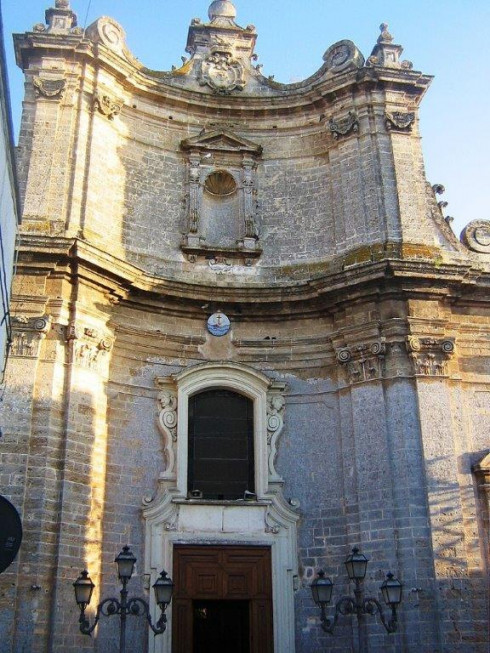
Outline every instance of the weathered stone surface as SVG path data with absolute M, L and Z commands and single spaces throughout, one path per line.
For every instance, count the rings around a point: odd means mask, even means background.
M 188 43 L 189 60 L 178 70 L 163 73 L 146 70 L 126 49 L 122 27 L 103 17 L 83 34 L 75 33 L 70 5 L 58 3 L 48 17 L 48 28 L 16 37 L 16 51 L 28 79 L 19 150 L 24 213 L 14 300 L 15 328 L 0 479 L 23 512 L 25 543 L 14 566 L 0 577 L 2 653 L 108 651 L 117 635 L 114 623 L 102 623 L 94 640 L 76 634 L 78 617 L 71 584 L 85 565 L 97 585 L 96 600 L 117 591 L 112 560 L 123 545 L 130 544 L 139 560 L 131 591 L 144 596 L 160 562 L 170 573 L 174 542 L 252 543 L 274 547 L 274 572 L 283 612 L 276 614 L 276 653 L 351 650 L 354 630 L 346 616 L 332 640 L 322 632 L 308 586 L 320 566 L 334 579 L 336 597 L 347 591 L 343 560 L 355 544 L 371 559 L 366 588 L 377 597 L 385 573 L 391 569 L 404 582 L 399 634 L 387 636 L 374 619 L 367 626 L 371 651 L 488 651 L 486 624 L 489 519 L 487 477 L 490 363 L 489 258 L 466 238 L 471 251 L 454 237 L 425 178 L 418 129 L 418 105 L 431 79 L 405 65 L 386 25 L 367 63 L 351 42 L 343 41 L 327 50 L 325 64 L 310 80 L 287 86 L 265 79 L 251 63 L 256 30 L 238 27 L 232 2 L 212 3 L 208 23 L 192 22 Z M 190 394 L 195 374 L 197 392 L 206 382 L 243 391 L 255 401 L 256 484 L 258 503 L 251 508 L 187 503 L 183 388 Z M 170 651 L 170 634 L 148 640 L 145 623 L 132 621 L 129 650 Z M 36 92 L 35 79 L 51 79 L 54 62 L 64 89 L 53 99 Z M 222 310 L 231 321 L 231 330 L 220 338 L 205 328 L 208 317 Z

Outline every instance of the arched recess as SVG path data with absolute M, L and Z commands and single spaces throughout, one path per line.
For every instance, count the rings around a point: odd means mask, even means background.
M 159 479 L 159 487 L 155 496 L 146 500 L 143 509 L 145 524 L 145 570 L 153 583 L 162 569 L 172 570 L 174 544 L 221 546 L 236 545 L 270 547 L 273 585 L 274 650 L 278 653 L 294 653 L 294 587 L 297 574 L 297 534 L 296 523 L 299 518 L 297 501 L 285 501 L 282 490 L 283 481 L 275 471 L 274 464 L 279 437 L 283 427 L 285 384 L 273 380 L 251 367 L 231 362 L 212 362 L 191 367 L 176 375 L 157 379 L 159 410 L 158 425 L 164 439 L 166 467 Z M 248 397 L 253 403 L 255 472 L 255 500 L 211 500 L 188 497 L 188 442 L 189 398 L 200 392 L 212 388 L 229 390 Z M 170 653 L 172 649 L 170 627 L 163 637 L 149 639 L 149 652 L 154 653 Z

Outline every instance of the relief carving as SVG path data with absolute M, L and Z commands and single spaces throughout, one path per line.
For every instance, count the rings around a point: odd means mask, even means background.
M 202 62 L 199 77 L 199 82 L 201 86 L 208 85 L 216 94 L 228 94 L 235 90 L 240 91 L 244 89 L 246 82 L 244 75 L 244 69 L 238 60 L 234 58 L 232 52 L 219 46 L 214 48 L 206 59 Z
M 90 327 L 83 327 L 72 321 L 66 328 L 65 338 L 67 342 L 73 341 L 72 360 L 76 366 L 99 372 L 103 369 L 103 365 L 108 353 L 112 350 L 113 344 L 113 340 L 108 337 L 100 337 L 100 333 L 97 329 Z
M 277 454 L 277 444 L 284 427 L 284 420 L 285 400 L 283 395 L 276 392 L 268 394 L 267 403 L 267 441 L 269 448 L 269 474 L 273 479 L 278 477 L 275 467 L 275 462 Z
M 352 384 L 381 379 L 384 374 L 384 362 L 386 351 L 386 345 L 384 341 L 377 341 L 373 343 L 356 345 L 348 348 L 342 348 L 337 351 L 337 360 L 344 368 L 347 374 L 349 382 Z
M 159 407 L 158 420 L 158 427 L 164 438 L 164 452 L 166 468 L 161 478 L 166 479 L 175 479 L 175 449 L 174 445 L 177 441 L 177 426 L 178 422 L 177 407 L 177 397 L 173 390 L 169 389 L 163 389 L 158 395 L 157 399 Z
M 329 119 L 329 128 L 333 138 L 337 140 L 340 136 L 346 136 L 352 132 L 355 133 L 359 131 L 359 121 L 355 112 L 349 111 L 346 117 L 335 119 Z
M 119 114 L 122 108 L 123 104 L 122 102 L 118 102 L 114 100 L 107 95 L 96 94 L 94 97 L 93 104 L 94 110 L 98 110 L 102 115 L 106 116 L 109 120 L 113 120 L 115 116 Z
M 66 86 L 66 79 L 45 79 L 38 77 L 33 77 L 33 84 L 37 98 L 42 97 L 50 99 L 62 99 L 63 97 Z
M 385 116 L 385 124 L 388 131 L 395 130 L 393 131 L 410 132 L 412 128 L 415 121 L 415 112 L 409 112 L 406 113 L 402 112 L 395 112 L 389 113 L 387 112 Z
M 51 316 L 34 317 L 20 316 L 14 316 L 12 319 L 13 332 L 12 337 L 12 345 L 11 352 L 13 356 L 35 358 L 38 356 L 41 342 L 49 331 L 51 324 Z
M 455 353 L 455 345 L 454 340 L 449 339 L 422 338 L 411 336 L 407 338 L 407 349 L 413 364 L 414 374 L 422 376 L 446 376 L 448 373 L 447 365 L 449 360 Z

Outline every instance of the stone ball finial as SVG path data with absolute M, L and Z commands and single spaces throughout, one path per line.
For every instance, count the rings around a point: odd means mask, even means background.
M 393 40 L 393 36 L 390 33 L 388 29 L 388 27 L 389 27 L 387 23 L 383 23 L 380 25 L 380 29 L 381 33 L 378 39 L 378 43 L 386 42 L 390 42 L 390 44 Z
M 70 0 L 55 0 L 55 8 L 60 9 L 69 9 L 70 7 Z
M 211 4 L 208 11 L 208 15 L 210 20 L 212 21 L 217 18 L 228 18 L 234 20 L 237 14 L 236 9 L 233 4 L 230 0 L 214 0 Z

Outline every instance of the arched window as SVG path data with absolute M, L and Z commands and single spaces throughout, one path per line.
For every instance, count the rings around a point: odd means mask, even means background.
M 223 389 L 211 389 L 194 395 L 189 398 L 188 435 L 188 492 L 201 493 L 204 499 L 234 500 L 243 498 L 245 491 L 254 492 L 254 426 L 253 401 L 238 393 Z

